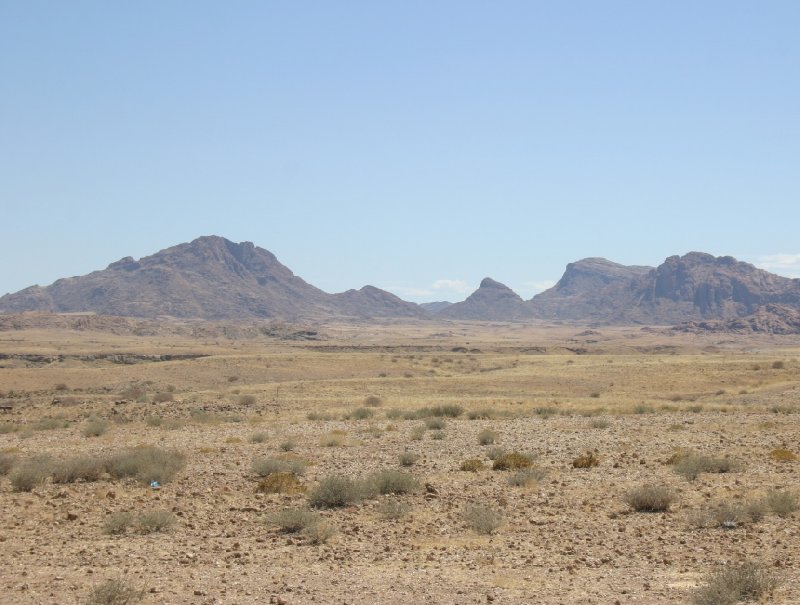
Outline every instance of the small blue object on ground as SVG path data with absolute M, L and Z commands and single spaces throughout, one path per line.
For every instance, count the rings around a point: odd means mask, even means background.
M 150 482 L 150 487 L 154 489 L 160 489 L 161 486 L 159 482 L 154 480 Z

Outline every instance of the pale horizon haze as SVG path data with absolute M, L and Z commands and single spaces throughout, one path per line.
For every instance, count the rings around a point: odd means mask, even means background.
M 101 269 L 124 256 L 139 258 L 207 234 L 264 247 L 304 280 L 331 293 L 372 284 L 412 301 L 464 300 L 487 275 L 509 286 L 526 299 L 556 283 L 568 262 L 594 256 L 629 265 L 658 265 L 668 256 L 695 251 L 732 256 L 787 277 L 800 277 L 800 35 L 800 2 L 622 2 L 451 1 L 365 2 L 63 2 L 0 0 L 0 207 L 4 252 L 0 268 L 0 295 Z

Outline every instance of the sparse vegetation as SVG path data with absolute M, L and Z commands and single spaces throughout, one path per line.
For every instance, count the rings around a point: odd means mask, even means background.
M 0 453 L 0 476 L 7 475 L 16 463 L 16 456 L 6 453 Z
M 491 508 L 479 505 L 469 504 L 462 509 L 462 516 L 471 529 L 482 535 L 489 535 L 493 533 L 503 525 L 503 516 L 498 512 Z
M 130 512 L 115 512 L 106 517 L 103 524 L 103 532 L 109 535 L 124 535 L 135 522 L 135 515 Z
M 106 420 L 95 418 L 91 418 L 86 423 L 81 431 L 84 437 L 97 437 L 103 435 L 108 430 L 109 424 Z
M 251 434 L 248 439 L 249 443 L 260 444 L 267 442 L 268 438 L 267 434 L 263 432 L 258 432 Z
M 485 469 L 486 467 L 484 463 L 480 459 L 476 458 L 472 458 L 463 461 L 460 466 L 460 471 L 471 472 L 477 472 Z
M 261 493 L 293 494 L 298 493 L 303 493 L 305 488 L 298 478 L 296 474 L 289 472 L 272 472 L 259 482 L 256 488 L 256 492 Z
M 762 564 L 748 561 L 740 564 L 735 564 L 720 569 L 707 576 L 704 586 L 696 590 L 693 600 L 694 605 L 733 605 L 741 601 L 757 601 L 775 589 L 779 583 L 778 577 L 769 568 Z
M 331 432 L 322 436 L 320 440 L 320 445 L 327 447 L 341 447 L 345 445 L 346 441 L 346 434 L 339 432 Z
M 695 479 L 702 473 L 722 473 L 735 472 L 741 469 L 742 465 L 738 461 L 728 458 L 710 457 L 702 455 L 690 454 L 685 454 L 676 456 L 674 463 L 674 471 L 678 474 L 691 481 Z
M 797 460 L 797 455 L 790 451 L 784 448 L 777 448 L 770 451 L 769 454 L 770 459 L 779 462 L 792 462 Z
M 160 532 L 164 531 L 172 527 L 176 522 L 176 517 L 171 511 L 162 509 L 147 510 L 140 514 L 137 520 L 137 526 L 140 533 L 146 534 Z
M 399 458 L 399 462 L 401 466 L 409 467 L 414 465 L 418 461 L 420 456 L 413 452 L 405 451 L 400 454 Z
M 786 517 L 797 510 L 800 505 L 797 496 L 793 493 L 788 491 L 770 490 L 765 497 L 765 505 L 769 510 L 780 517 Z
M 403 494 L 415 491 L 419 487 L 419 483 L 413 475 L 399 471 L 390 469 L 386 469 L 374 473 L 368 477 L 367 482 L 370 487 L 369 491 L 374 491 L 379 494 L 385 495 L 392 494 Z
M 643 485 L 627 492 L 624 497 L 625 502 L 634 510 L 638 512 L 664 512 L 668 510 L 675 498 L 675 494 L 670 488 L 656 485 Z
M 478 441 L 480 445 L 489 445 L 493 444 L 497 441 L 498 437 L 497 433 L 493 430 L 485 429 L 480 432 L 478 436 Z
M 251 466 L 254 473 L 261 477 L 266 477 L 273 474 L 280 473 L 286 473 L 296 475 L 303 475 L 308 465 L 304 460 L 295 457 L 286 459 L 284 458 L 258 458 L 254 459 Z
M 368 395 L 364 401 L 364 405 L 370 407 L 377 407 L 381 406 L 383 402 L 381 398 L 375 395 Z
M 547 476 L 547 472 L 545 469 L 534 467 L 518 471 L 509 476 L 508 481 L 508 485 L 515 487 L 531 487 L 541 482 Z
M 374 416 L 374 411 L 368 408 L 362 407 L 354 410 L 345 416 L 345 419 L 354 420 L 360 420 L 369 419 Z
M 600 459 L 596 452 L 590 451 L 586 451 L 585 453 L 579 456 L 572 461 L 573 468 L 585 469 L 595 467 L 600 464 Z
M 172 480 L 176 474 L 184 468 L 185 464 L 184 456 L 176 452 L 148 446 L 149 447 L 135 448 L 109 458 L 107 462 L 107 470 L 115 478 L 133 477 L 142 482 L 149 483 L 154 480 L 163 485 Z
M 246 406 L 252 406 L 257 403 L 257 399 L 254 395 L 249 394 L 245 395 L 239 395 L 238 400 L 239 405 Z
M 390 499 L 382 502 L 378 509 L 378 512 L 383 519 L 390 520 L 398 520 L 403 518 L 410 512 L 411 508 L 409 504 L 396 500 Z
M 88 596 L 87 605 L 133 605 L 141 601 L 145 595 L 145 591 L 137 588 L 125 579 L 119 578 L 117 579 L 111 579 L 93 588 Z
M 10 482 L 14 491 L 19 492 L 29 492 L 44 483 L 50 474 L 49 469 L 50 461 L 46 460 L 28 460 L 16 465 L 11 472 L 9 476 Z
M 425 420 L 425 425 L 427 429 L 434 430 L 441 430 L 445 428 L 446 422 L 441 418 L 436 417 L 434 418 L 429 418 Z
M 53 483 L 61 484 L 74 483 L 78 481 L 91 482 L 99 480 L 105 471 L 107 463 L 104 459 L 88 456 L 81 456 L 83 457 L 72 458 L 54 462 L 52 466 L 51 473 Z
M 334 508 L 346 506 L 354 503 L 363 498 L 364 491 L 363 487 L 353 480 L 347 477 L 338 475 L 333 475 L 322 478 L 318 485 L 313 489 L 309 495 L 309 503 L 312 508 Z

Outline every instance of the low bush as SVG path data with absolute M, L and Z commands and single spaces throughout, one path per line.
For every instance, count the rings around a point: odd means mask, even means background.
M 411 506 L 406 503 L 395 500 L 386 500 L 378 507 L 378 512 L 383 519 L 390 520 L 398 520 L 406 516 L 411 511 Z
M 50 462 L 46 460 L 28 460 L 15 466 L 9 476 L 10 481 L 13 491 L 18 492 L 31 492 L 34 488 L 43 484 L 49 475 Z
M 345 445 L 346 441 L 346 434 L 339 432 L 331 432 L 322 436 L 320 440 L 320 445 L 324 447 L 341 447 Z
M 303 459 L 286 457 L 290 459 L 280 458 L 257 458 L 252 461 L 252 469 L 255 474 L 262 477 L 266 477 L 272 474 L 279 473 L 285 473 L 297 475 L 304 474 L 308 465 Z
M 394 494 L 403 494 L 415 491 L 419 486 L 419 482 L 413 475 L 399 471 L 390 469 L 386 469 L 374 473 L 367 478 L 366 483 L 366 493 L 369 494 L 375 493 L 383 495 Z
M 4 453 L 0 453 L 0 476 L 7 475 L 16 463 L 16 456 L 10 454 Z
M 280 443 L 279 447 L 282 451 L 286 452 L 290 452 L 296 449 L 297 443 L 294 438 L 288 437 L 284 441 Z
M 303 493 L 305 488 L 294 473 L 288 472 L 273 472 L 260 481 L 256 488 L 256 493 L 271 493 L 286 494 Z
M 778 586 L 779 580 L 772 570 L 766 566 L 756 562 L 746 562 L 726 567 L 712 573 L 706 578 L 705 585 L 697 589 L 693 597 L 693 605 L 732 605 L 741 601 L 757 601 L 771 592 Z
M 369 419 L 374 416 L 374 411 L 368 408 L 362 407 L 354 410 L 345 416 L 346 419 L 353 420 L 360 420 Z
M 430 438 L 433 440 L 441 440 L 445 439 L 446 435 L 444 431 L 438 430 L 439 431 L 434 431 L 430 434 Z
M 360 484 L 348 477 L 336 475 L 323 477 L 309 495 L 309 504 L 314 508 L 334 508 L 346 506 L 354 503 L 362 499 L 364 490 Z
M 268 439 L 268 435 L 263 432 L 252 433 L 248 439 L 248 442 L 258 444 L 265 443 Z
M 107 516 L 103 524 L 103 532 L 109 535 L 124 535 L 130 527 L 135 523 L 135 514 L 128 512 L 116 512 Z
M 460 471 L 471 472 L 477 472 L 485 469 L 486 467 L 484 463 L 480 459 L 476 458 L 472 458 L 463 461 L 460 466 Z
M 446 424 L 445 420 L 441 418 L 430 418 L 425 420 L 425 425 L 427 429 L 434 430 L 441 430 L 445 428 Z
M 411 439 L 414 441 L 418 441 L 422 440 L 428 428 L 424 426 L 417 426 L 412 429 L 411 434 Z
M 503 525 L 503 518 L 500 513 L 490 508 L 473 504 L 469 504 L 464 507 L 462 511 L 462 517 L 473 530 L 480 534 L 489 535 L 493 533 Z
M 547 471 L 542 468 L 531 468 L 520 470 L 508 477 L 508 484 L 515 487 L 531 487 L 542 481 L 547 475 Z
M 53 483 L 59 484 L 74 483 L 80 480 L 87 482 L 93 482 L 99 480 L 102 476 L 106 469 L 106 461 L 96 457 L 86 456 L 62 460 L 54 463 L 51 471 Z
M 732 459 L 692 454 L 678 455 L 674 463 L 674 471 L 678 474 L 691 481 L 695 479 L 702 473 L 724 473 L 735 472 L 741 469 L 742 465 L 737 461 Z
M 172 527 L 176 522 L 176 517 L 171 511 L 163 509 L 156 509 L 143 512 L 139 516 L 137 520 L 138 532 L 145 534 L 154 533 L 164 531 Z
M 486 455 L 489 460 L 495 461 L 507 453 L 505 449 L 501 447 L 493 447 L 486 450 Z
M 382 405 L 382 399 L 375 395 L 368 395 L 364 401 L 364 405 L 370 407 L 378 407 Z
M 257 398 L 253 395 L 240 395 L 238 398 L 238 404 L 245 406 L 251 406 L 256 404 Z
M 107 464 L 107 471 L 115 478 L 133 477 L 142 482 L 147 483 L 154 481 L 164 484 L 172 480 L 176 474 L 184 468 L 185 462 L 183 455 L 173 451 L 149 446 L 127 450 L 108 459 Z
M 401 466 L 407 467 L 412 466 L 419 460 L 420 456 L 414 452 L 410 452 L 406 451 L 401 453 L 399 457 L 399 462 Z
M 503 454 L 493 461 L 493 470 L 516 470 L 528 468 L 533 465 L 533 458 L 532 456 L 514 451 Z
M 498 437 L 497 433 L 488 429 L 486 429 L 481 431 L 478 435 L 478 441 L 480 445 L 492 445 L 497 441 Z
M 572 461 L 572 467 L 577 468 L 584 469 L 598 466 L 600 462 L 600 458 L 595 452 L 591 451 L 586 451 L 585 453 L 579 456 Z
M 87 605 L 133 605 L 141 601 L 145 595 L 145 591 L 137 588 L 125 579 L 111 579 L 93 588 L 88 596 Z
M 109 427 L 108 421 L 97 418 L 91 418 L 84 425 L 81 432 L 84 437 L 97 437 L 106 433 Z
M 664 512 L 668 510 L 675 498 L 675 494 L 670 488 L 656 485 L 645 485 L 633 489 L 627 492 L 624 497 L 624 501 L 634 510 L 638 512 Z
M 152 400 L 155 403 L 165 403 L 174 401 L 174 396 L 172 392 L 160 392 L 153 395 Z
M 797 496 L 793 493 L 788 491 L 784 491 L 770 490 L 765 497 L 765 505 L 769 510 L 780 517 L 786 517 L 797 510 L 799 505 Z

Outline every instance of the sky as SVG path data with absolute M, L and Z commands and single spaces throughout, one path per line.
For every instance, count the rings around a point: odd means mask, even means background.
M 484 1 L 462 0 L 160 2 L 0 0 L 0 221 L 4 253 L 0 265 L 0 294 L 100 269 L 125 256 L 138 258 L 205 234 L 266 247 L 301 278 L 331 293 L 372 284 L 412 301 L 462 300 L 488 275 L 528 298 L 556 282 L 569 262 L 596 255 L 624 264 L 657 265 L 669 256 L 695 250 L 736 257 L 789 277 L 800 277 L 800 7 L 799 1 Z

